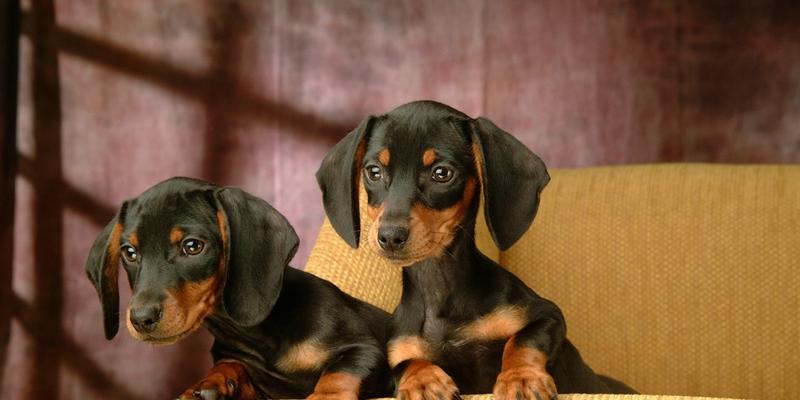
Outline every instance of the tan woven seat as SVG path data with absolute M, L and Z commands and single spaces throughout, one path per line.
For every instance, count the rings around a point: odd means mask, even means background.
M 551 184 L 545 189 L 537 219 L 525 237 L 503 254 L 492 245 L 481 218 L 477 235 L 480 247 L 542 295 L 555 301 L 567 316 L 568 335 L 594 370 L 617 378 L 648 394 L 776 399 L 800 397 L 800 177 L 800 166 L 666 164 L 656 165 L 553 170 Z M 325 221 L 306 270 L 330 280 L 349 293 L 391 311 L 400 297 L 400 271 L 364 249 L 351 250 Z M 666 399 L 670 396 L 608 396 L 570 395 L 569 399 Z

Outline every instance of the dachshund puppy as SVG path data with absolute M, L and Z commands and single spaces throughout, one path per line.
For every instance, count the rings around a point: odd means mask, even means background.
M 366 246 L 402 268 L 403 288 L 401 301 L 394 313 L 388 348 L 388 359 L 397 380 L 397 395 L 401 400 L 448 399 L 462 393 L 494 393 L 497 400 L 512 400 L 554 398 L 559 392 L 632 392 L 627 386 L 597 375 L 584 363 L 575 347 L 565 338 L 565 320 L 557 305 L 535 294 L 521 280 L 478 251 L 473 237 L 481 189 L 485 199 L 485 215 L 491 235 L 501 250 L 507 249 L 525 233 L 536 215 L 540 193 L 550 179 L 543 161 L 519 142 L 485 118 L 474 119 L 446 105 L 429 101 L 408 103 L 384 115 L 367 118 L 328 153 L 317 174 L 327 214 L 336 232 L 353 247 L 359 246 L 360 218 L 358 206 L 359 185 L 363 182 L 368 198 L 369 222 Z
M 211 352 L 216 364 L 206 377 L 181 395 L 181 399 L 239 399 L 308 397 L 313 400 L 356 399 L 361 396 L 378 396 L 389 392 L 385 351 L 386 329 L 390 316 L 383 311 L 347 295 L 327 281 L 288 266 L 298 246 L 298 238 L 287 220 L 266 202 L 239 189 L 219 186 L 193 179 L 173 178 L 156 185 L 138 197 L 127 201 L 95 241 L 86 264 L 86 271 L 99 296 L 104 316 L 105 335 L 110 340 L 117 334 L 119 317 L 118 266 L 121 258 L 132 292 L 125 319 L 129 333 L 136 339 L 155 344 L 168 344 L 179 340 L 204 324 L 216 339 Z

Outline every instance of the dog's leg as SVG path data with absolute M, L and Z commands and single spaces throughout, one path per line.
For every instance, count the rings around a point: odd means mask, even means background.
M 380 368 L 385 359 L 382 352 L 376 343 L 375 345 L 360 344 L 347 346 L 348 348 L 336 356 L 334 362 L 325 369 L 308 400 L 358 400 L 363 379 Z
M 313 392 L 308 398 L 308 400 L 354 400 L 358 399 L 362 378 L 354 374 L 343 372 L 330 372 L 322 375 L 316 385 Z
M 182 400 L 198 399 L 205 400 L 232 400 L 236 399 L 241 400 L 256 400 L 256 391 L 250 381 L 249 376 L 241 363 L 233 360 L 220 360 L 202 380 L 182 393 L 179 399 Z
M 396 396 L 398 400 L 419 400 L 430 399 L 447 400 L 459 397 L 458 388 L 450 376 L 439 367 L 428 360 L 429 356 L 426 350 L 425 340 L 417 336 L 402 336 L 392 340 L 389 344 L 389 361 L 397 378 L 397 391 Z
M 506 343 L 504 348 L 501 369 L 494 386 L 493 393 L 496 400 L 536 400 L 555 399 L 557 395 L 557 389 L 553 379 L 546 369 L 549 360 L 556 356 L 556 352 L 563 342 L 565 335 L 565 326 L 561 312 L 554 304 L 548 301 L 543 301 L 531 310 L 531 322 L 509 339 Z
M 517 345 L 513 337 L 506 343 L 503 354 L 502 368 L 493 390 L 493 394 L 497 400 L 519 400 L 523 399 L 536 400 L 543 400 L 556 397 L 557 393 L 553 379 L 546 370 L 546 356 L 540 350 Z

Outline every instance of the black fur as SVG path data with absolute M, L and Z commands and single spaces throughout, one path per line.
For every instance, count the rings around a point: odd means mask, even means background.
M 331 283 L 287 265 L 298 245 L 298 238 L 285 218 L 264 201 L 236 188 L 224 188 L 190 178 L 173 178 L 156 185 L 138 197 L 125 202 L 119 213 L 97 238 L 86 263 L 87 274 L 97 290 L 103 307 L 106 336 L 111 340 L 118 329 L 119 298 L 115 271 L 119 260 L 109 258 L 108 247 L 128 245 L 131 233 L 136 232 L 140 259 L 132 264 L 122 259 L 132 290 L 131 304 L 162 304 L 169 293 L 183 290 L 186 283 L 206 281 L 218 275 L 220 258 L 224 259 L 225 272 L 219 283 L 218 301 L 203 323 L 215 338 L 212 353 L 214 360 L 235 359 L 243 364 L 260 396 L 272 398 L 296 398 L 309 396 L 322 372 L 347 372 L 363 378 L 361 396 L 380 396 L 388 393 L 385 342 L 389 315 L 342 292 Z M 290 347 L 312 338 L 331 354 L 327 362 L 309 371 L 288 373 L 277 368 L 276 363 Z M 206 243 L 203 252 L 193 257 L 181 256 L 179 245 L 169 243 L 169 231 L 176 226 L 183 228 L 186 237 L 196 238 Z M 217 218 L 218 211 L 224 213 L 228 247 L 224 246 Z M 119 222 L 123 228 L 119 243 L 109 243 L 114 226 Z
M 432 210 L 445 210 L 461 201 L 468 181 L 480 181 L 486 199 L 485 216 L 493 238 L 501 249 L 507 249 L 522 236 L 532 223 L 538 207 L 540 193 L 550 179 L 543 161 L 514 138 L 485 118 L 474 119 L 448 106 L 430 101 L 418 101 L 401 106 L 387 114 L 368 118 L 356 132 L 338 144 L 330 151 L 317 174 L 322 188 L 351 188 L 355 192 L 325 197 L 326 210 L 350 209 L 357 193 L 356 180 L 349 171 L 360 171 L 370 206 L 384 208 L 379 224 L 408 227 L 411 209 L 416 206 Z M 480 196 L 475 194 L 455 232 L 455 237 L 440 255 L 428 257 L 403 268 L 403 291 L 401 301 L 393 315 L 390 339 L 409 335 L 423 337 L 434 348 L 431 361 L 452 377 L 462 393 L 490 393 L 500 370 L 503 348 L 506 340 L 484 341 L 466 341 L 457 336 L 457 329 L 504 305 L 516 305 L 527 311 L 527 325 L 516 334 L 516 345 L 536 349 L 547 355 L 548 369 L 560 392 L 609 392 L 614 391 L 582 361 L 578 352 L 566 338 L 566 327 L 563 315 L 555 304 L 539 296 L 515 276 L 479 252 L 474 242 L 474 229 Z M 389 149 L 390 161 L 383 171 L 385 177 L 378 182 L 368 179 L 364 168 L 377 165 L 380 150 Z M 328 212 L 330 219 L 337 232 L 358 232 L 357 218 L 341 218 Z M 446 166 L 454 171 L 453 179 L 445 184 L 431 180 L 431 170 L 438 166 Z M 421 160 L 426 149 L 434 149 L 438 158 L 432 166 L 425 166 Z M 353 156 L 358 145 L 367 150 L 362 160 Z M 395 375 L 402 372 L 402 363 L 396 366 Z M 382 254 L 391 259 L 395 258 L 390 250 Z M 337 160 L 337 168 L 333 168 L 330 160 Z M 342 163 L 353 163 L 347 168 L 341 168 Z

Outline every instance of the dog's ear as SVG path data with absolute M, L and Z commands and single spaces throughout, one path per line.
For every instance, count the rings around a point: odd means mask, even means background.
M 281 291 L 285 269 L 298 248 L 299 240 L 293 228 L 285 218 L 265 201 L 236 188 L 220 188 L 213 192 L 217 207 L 225 260 L 225 277 L 222 295 L 222 304 L 226 313 L 239 324 L 245 326 L 253 326 L 263 321 L 271 311 L 277 300 Z
M 102 306 L 104 323 L 104 330 L 106 338 L 110 340 L 117 334 L 119 325 L 119 299 L 118 278 L 120 255 L 120 240 L 123 229 L 123 217 L 128 203 L 124 203 L 117 215 L 109 222 L 95 240 L 85 265 L 85 269 L 88 277 L 96 289 Z
M 356 129 L 352 131 L 339 142 L 328 152 L 316 174 L 317 180 L 323 195 L 324 209 L 335 231 L 353 248 L 357 248 L 359 243 L 360 223 L 358 195 L 358 186 L 360 170 L 366 148 L 366 141 L 376 118 L 371 116 L 363 120 Z
M 495 242 L 501 250 L 507 250 L 527 231 L 535 216 L 538 208 L 540 193 L 547 184 L 550 178 L 544 163 L 540 158 L 510 134 L 497 127 L 493 122 L 484 118 L 478 118 L 471 123 L 472 131 L 473 152 L 481 180 L 485 202 L 484 208 L 486 221 Z

